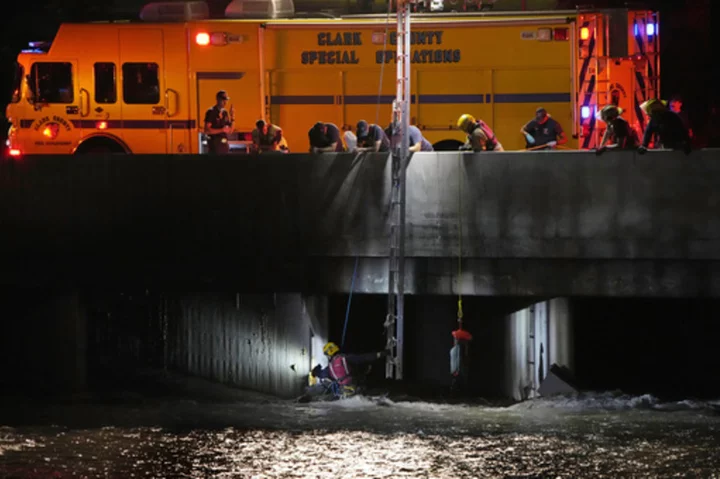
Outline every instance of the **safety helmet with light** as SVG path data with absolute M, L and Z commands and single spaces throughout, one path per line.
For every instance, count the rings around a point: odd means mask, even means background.
M 459 118 L 457 122 L 457 127 L 462 130 L 467 132 L 469 126 L 476 123 L 476 120 L 472 115 L 468 114 L 464 114 L 459 117 Z
M 645 114 L 650 115 L 654 112 L 663 110 L 666 108 L 667 102 L 663 100 L 657 99 L 651 99 L 642 103 L 640 106 L 641 109 Z
M 600 110 L 596 115 L 596 119 L 601 120 L 606 122 L 617 117 L 625 111 L 622 108 L 615 105 L 607 105 Z
M 323 348 L 323 353 L 328 356 L 331 357 L 335 355 L 339 351 L 339 347 L 334 343 L 332 342 L 328 342 Z

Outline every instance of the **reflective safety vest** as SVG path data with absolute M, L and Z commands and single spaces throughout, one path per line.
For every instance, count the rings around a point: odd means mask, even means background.
M 329 372 L 332 378 L 340 385 L 345 386 L 350 384 L 352 380 L 345 356 L 342 354 L 337 354 L 329 361 Z

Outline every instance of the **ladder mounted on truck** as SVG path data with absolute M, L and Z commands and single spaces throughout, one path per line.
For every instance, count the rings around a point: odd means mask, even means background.
M 397 0 L 397 63 L 396 96 L 393 106 L 393 119 L 390 214 L 388 273 L 388 307 L 385 325 L 386 331 L 387 348 L 391 351 L 386 360 L 386 379 L 403 380 L 403 351 L 405 264 L 404 260 L 405 248 L 405 218 L 406 172 L 409 154 L 410 75 L 410 44 L 411 4 L 404 0 Z
M 582 149 L 596 148 L 600 141 L 601 131 L 597 124 L 596 115 L 604 106 L 611 104 L 622 107 L 633 121 L 633 125 L 641 136 L 645 126 L 645 118 L 639 106 L 646 100 L 660 97 L 658 12 L 645 10 L 609 9 L 607 10 L 581 11 L 577 21 L 579 48 L 576 74 L 578 81 L 578 105 L 580 109 L 579 129 Z

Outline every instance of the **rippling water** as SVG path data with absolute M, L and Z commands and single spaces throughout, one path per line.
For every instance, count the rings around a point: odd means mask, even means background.
M 371 478 L 560 477 L 720 477 L 720 416 L 717 405 L 689 401 L 662 405 L 650 396 L 633 398 L 611 394 L 588 395 L 577 398 L 526 402 L 509 407 L 456 406 L 360 398 L 334 403 L 301 404 L 231 391 L 228 396 L 199 399 L 127 397 L 115 402 L 90 401 L 51 405 L 3 404 L 0 421 L 0 463 L 0 478 L 331 478 Z

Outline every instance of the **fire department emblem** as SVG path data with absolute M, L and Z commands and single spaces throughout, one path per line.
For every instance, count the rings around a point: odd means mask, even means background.
M 54 122 L 49 122 L 51 123 L 46 123 L 44 127 L 43 134 L 48 137 L 53 139 L 57 137 L 59 133 L 60 129 L 60 125 L 59 124 Z

